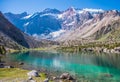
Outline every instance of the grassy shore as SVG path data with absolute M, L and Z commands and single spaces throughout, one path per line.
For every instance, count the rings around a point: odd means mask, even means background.
M 17 68 L 0 68 L 0 82 L 18 82 L 27 81 L 28 79 L 27 73 L 30 71 L 26 70 L 25 70 Z M 42 81 L 46 79 L 45 73 L 40 73 L 40 77 L 33 77 L 33 79 L 37 82 L 44 82 Z
M 56 47 L 52 46 L 54 47 L 50 47 L 38 48 L 26 48 L 19 50 L 11 49 L 7 52 L 10 53 L 22 51 L 44 51 L 55 50 Z

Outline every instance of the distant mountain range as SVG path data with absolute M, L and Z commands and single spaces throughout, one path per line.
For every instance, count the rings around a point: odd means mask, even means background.
M 21 14 L 17 14 L 7 13 L 4 14 L 7 19 L 17 27 L 26 33 L 31 35 L 37 38 L 38 39 L 44 38 L 45 39 L 53 39 L 59 41 L 79 40 L 83 39 L 96 40 L 104 39 L 105 40 L 109 38 L 110 36 L 109 34 L 119 28 L 120 12 L 116 10 L 110 10 L 106 11 L 101 9 L 91 9 L 87 8 L 83 9 L 73 8 L 75 7 L 71 7 L 64 11 L 60 11 L 56 9 L 50 9 L 48 8 L 44 10 L 41 12 L 37 12 L 33 14 L 28 14 L 25 12 Z
M 38 35 L 48 35 L 50 33 L 61 29 L 61 25 L 60 21 L 56 18 L 57 14 L 60 14 L 61 12 L 55 9 L 46 9 L 42 12 L 37 12 L 33 14 L 28 14 L 25 12 L 21 14 L 17 14 L 7 13 L 4 14 L 7 19 L 17 27 L 23 31 L 24 32 L 31 35 L 37 34 Z

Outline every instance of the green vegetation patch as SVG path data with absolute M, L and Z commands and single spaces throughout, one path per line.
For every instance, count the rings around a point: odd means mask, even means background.
M 28 80 L 28 75 L 26 74 L 30 71 L 26 70 L 25 70 L 17 68 L 0 68 L 0 81 L 7 82 L 13 82 L 13 81 L 19 82 Z M 46 75 L 45 77 L 45 73 L 40 73 L 40 77 L 33 77 L 34 80 L 38 82 L 41 82 L 39 81 L 43 82 L 44 79 L 45 81 Z M 17 81 L 16 80 L 17 78 Z

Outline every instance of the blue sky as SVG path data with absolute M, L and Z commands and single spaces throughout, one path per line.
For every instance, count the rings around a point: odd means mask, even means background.
M 4 12 L 3 13 L 7 12 L 20 13 L 24 12 L 25 11 L 29 13 L 32 13 L 41 11 L 46 8 L 55 8 L 60 10 L 64 10 L 72 6 L 76 8 L 100 8 L 106 10 L 110 10 L 115 9 L 120 10 L 120 0 L 0 0 L 0 11 Z

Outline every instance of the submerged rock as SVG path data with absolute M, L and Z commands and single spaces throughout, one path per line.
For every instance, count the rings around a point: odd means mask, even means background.
M 33 70 L 27 73 L 27 75 L 31 77 L 34 76 L 35 77 L 39 77 L 39 73 L 35 70 Z
M 111 74 L 104 74 L 105 77 L 109 77 L 110 78 L 114 76 Z
M 115 77 L 111 74 L 107 73 L 102 73 L 101 75 L 100 73 L 100 77 L 110 78 Z

